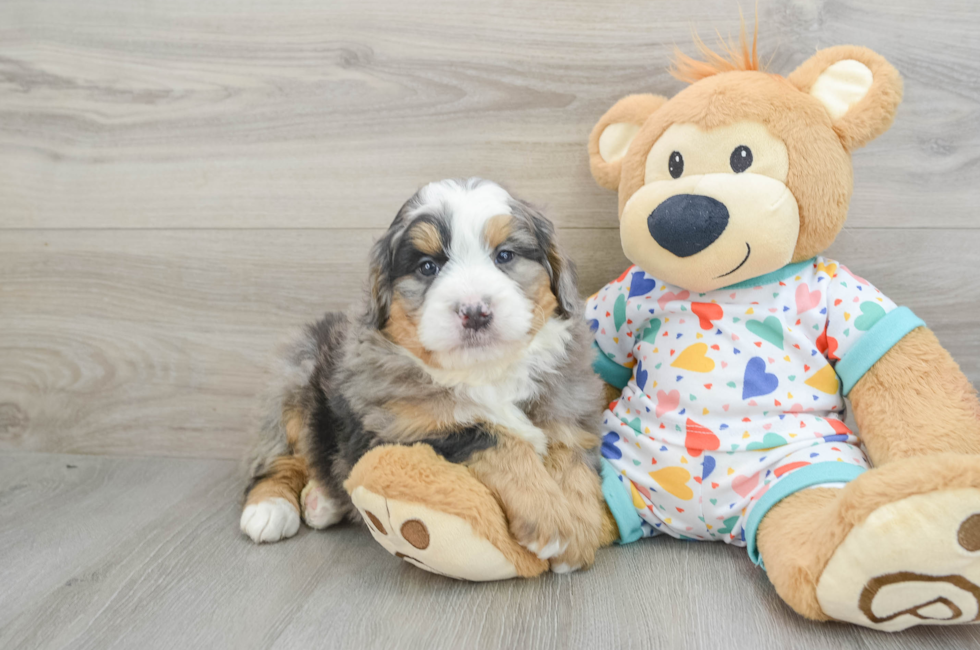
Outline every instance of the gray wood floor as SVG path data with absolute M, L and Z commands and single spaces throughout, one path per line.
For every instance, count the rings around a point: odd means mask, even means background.
M 589 174 L 584 142 L 593 124 L 612 102 L 630 92 L 675 93 L 683 86 L 665 73 L 674 44 L 691 53 L 691 31 L 736 33 L 739 7 L 730 0 L 477 2 L 373 0 L 140 0 L 4 0 L 0 5 L 0 648 L 316 647 L 946 647 L 979 644 L 974 629 L 915 631 L 895 636 L 802 621 L 784 608 L 765 580 L 738 549 L 659 541 L 606 551 L 589 574 L 489 585 L 461 585 L 415 571 L 387 556 L 361 529 L 345 528 L 268 547 L 253 547 L 238 534 L 236 460 L 248 442 L 267 355 L 287 331 L 327 310 L 347 308 L 362 293 L 367 248 L 419 184 L 448 176 L 485 175 L 547 209 L 581 271 L 580 286 L 588 294 L 622 272 L 614 195 L 596 187 Z M 818 48 L 847 42 L 870 46 L 894 63 L 906 78 L 906 98 L 892 131 L 855 155 L 855 191 L 848 227 L 829 252 L 927 320 L 975 383 L 980 383 L 980 38 L 980 7 L 975 0 L 759 0 L 760 50 L 774 72 L 787 73 Z
M 488 584 L 461 583 L 422 572 L 390 556 L 372 541 L 367 530 L 351 526 L 320 532 L 305 529 L 295 538 L 279 545 L 256 546 L 238 533 L 236 498 L 240 489 L 235 462 L 215 460 L 113 458 L 96 456 L 9 453 L 0 458 L 0 647 L 11 650 L 43 648 L 282 648 L 449 648 L 554 648 L 798 648 L 839 650 L 843 648 L 947 648 L 980 646 L 980 626 L 918 629 L 894 636 L 846 625 L 808 623 L 786 608 L 742 550 L 716 544 L 653 540 L 603 551 L 594 569 L 582 574 Z

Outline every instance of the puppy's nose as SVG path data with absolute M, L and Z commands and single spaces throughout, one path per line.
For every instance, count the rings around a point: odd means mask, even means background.
M 661 247 L 679 257 L 687 257 L 703 251 L 721 236 L 729 223 L 729 213 L 725 205 L 716 199 L 707 196 L 688 194 L 683 194 L 670 197 L 661 203 L 648 217 L 648 228 L 653 238 Z
M 467 329 L 480 330 L 488 326 L 492 318 L 492 312 L 486 303 L 482 302 L 478 303 L 462 305 L 456 310 L 462 322 L 463 327 Z

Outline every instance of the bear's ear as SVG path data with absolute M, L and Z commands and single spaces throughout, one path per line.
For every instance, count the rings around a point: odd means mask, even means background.
M 863 146 L 886 131 L 891 125 L 902 97 L 902 80 L 897 70 L 882 57 L 869 49 L 855 46 L 838 46 L 819 51 L 795 70 L 788 78 L 790 82 L 819 101 L 829 114 L 834 128 L 846 150 L 851 151 Z
M 663 97 L 650 94 L 639 94 L 628 96 L 620 100 L 602 116 L 592 131 L 589 141 L 590 167 L 595 180 L 602 186 L 611 190 L 618 189 L 621 171 L 621 163 L 631 141 L 650 115 L 663 105 L 668 100 Z

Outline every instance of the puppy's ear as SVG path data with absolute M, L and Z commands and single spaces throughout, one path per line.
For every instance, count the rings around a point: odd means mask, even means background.
M 663 97 L 650 94 L 638 94 L 628 96 L 620 100 L 603 115 L 595 126 L 590 136 L 588 145 L 591 171 L 598 184 L 610 190 L 617 190 L 620 182 L 622 159 L 635 135 L 650 116 L 668 100 Z
M 839 46 L 818 51 L 787 78 L 792 84 L 818 101 L 829 114 L 834 129 L 847 151 L 852 151 L 866 144 L 883 133 L 891 126 L 902 98 L 902 80 L 897 70 L 882 57 L 869 49 L 856 46 Z
M 370 257 L 369 286 L 369 293 L 367 308 L 367 325 L 380 330 L 385 326 L 389 318 L 392 296 L 392 289 L 390 279 L 390 274 L 393 256 L 390 248 L 392 244 L 392 233 L 390 231 L 373 245 Z
M 558 303 L 557 312 L 561 318 L 569 318 L 581 312 L 583 306 L 578 292 L 575 266 L 567 257 L 557 243 L 556 232 L 553 223 L 534 207 L 522 201 L 516 200 L 512 206 L 514 213 L 526 219 L 530 225 L 538 245 L 544 256 L 543 264 L 548 272 L 550 280 L 550 288 Z
M 370 294 L 368 299 L 367 314 L 367 326 L 382 330 L 388 322 L 393 295 L 392 271 L 397 247 L 404 231 L 405 215 L 409 207 L 409 202 L 404 205 L 383 237 L 374 244 L 370 253 L 369 288 Z

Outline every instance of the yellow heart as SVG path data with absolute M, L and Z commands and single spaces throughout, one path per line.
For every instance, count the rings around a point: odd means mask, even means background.
M 680 460 L 680 461 L 682 464 L 686 464 L 688 463 L 687 458 L 682 456 Z
M 679 467 L 670 467 L 649 473 L 651 478 L 666 491 L 676 497 L 682 500 L 692 500 L 694 491 L 685 484 L 690 480 L 691 476 L 687 470 Z
M 709 409 L 705 408 L 703 408 L 703 410 L 702 414 L 705 415 L 709 414 Z
M 747 431 L 745 431 L 742 437 L 744 439 L 749 438 L 750 436 L 749 432 Z
M 805 381 L 805 384 L 827 394 L 837 394 L 839 387 L 838 379 L 833 369 L 830 365 L 825 365 L 815 374 Z
M 631 481 L 630 486 L 632 497 L 633 505 L 638 509 L 642 510 L 646 508 L 646 505 L 643 501 L 640 495 Z
M 754 314 L 754 309 L 750 307 L 745 313 L 748 314 Z
M 733 469 L 732 468 L 728 468 L 728 475 L 731 475 L 735 473 Z
M 817 263 L 817 272 L 824 272 L 833 277 L 837 270 L 837 264 L 833 263 L 826 265 L 822 262 Z
M 790 358 L 787 354 L 785 357 L 784 355 L 784 360 L 788 362 L 792 360 Z
M 613 343 L 619 343 L 619 338 L 618 336 L 614 336 L 613 339 Z
M 850 313 L 846 312 L 844 312 L 845 321 L 849 321 L 850 315 Z
M 679 354 L 677 359 L 670 366 L 695 372 L 706 373 L 712 371 L 715 367 L 715 362 L 706 356 L 708 348 L 707 343 L 695 343 L 688 347 Z
M 793 399 L 793 397 L 792 393 L 787 393 L 788 397 L 788 399 Z
M 703 336 L 701 333 L 697 333 L 696 335 L 696 339 L 700 339 L 704 337 Z

